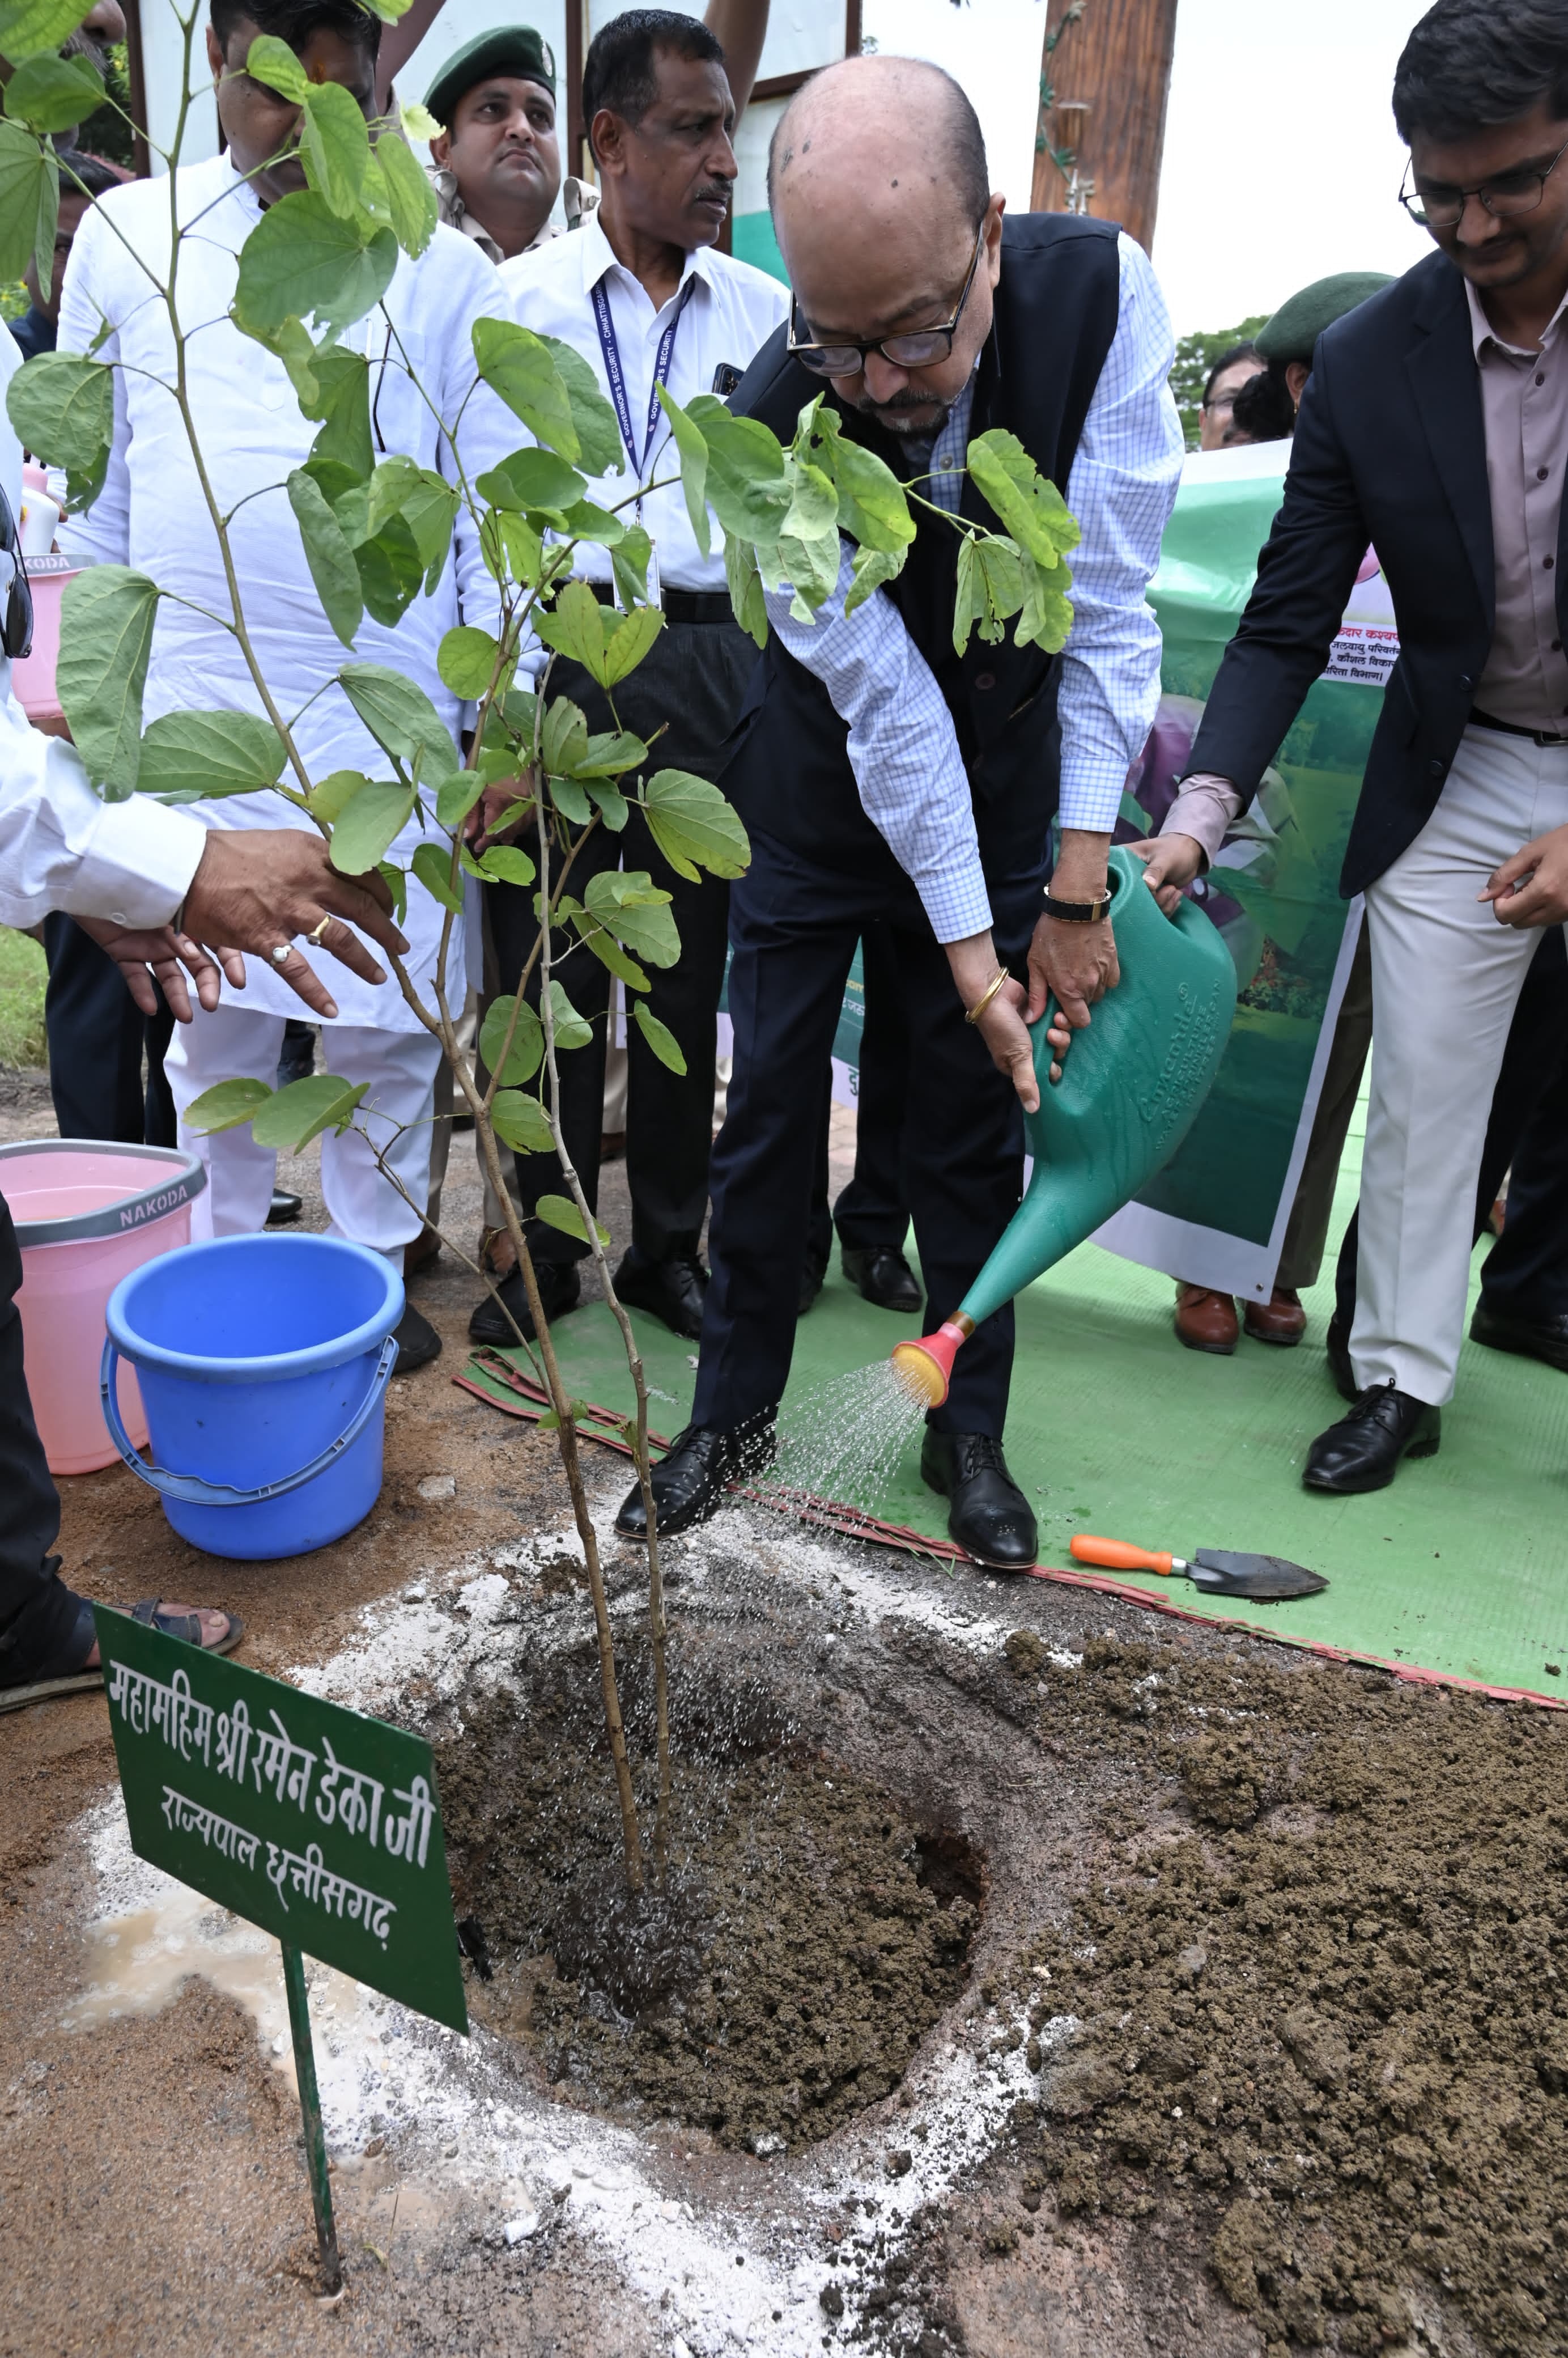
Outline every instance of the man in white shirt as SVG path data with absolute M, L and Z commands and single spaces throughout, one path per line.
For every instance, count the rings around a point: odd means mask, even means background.
M 576 233 L 503 265 L 501 276 L 523 325 L 569 342 L 590 364 L 621 418 L 626 471 L 590 488 L 589 496 L 616 503 L 638 481 L 665 479 L 643 503 L 640 518 L 652 538 L 666 623 L 649 655 L 609 700 L 579 666 L 557 659 L 549 688 L 582 707 L 591 731 L 621 725 L 656 743 L 650 762 L 716 779 L 756 660 L 756 648 L 732 618 L 720 546 L 702 556 L 692 530 L 654 380 L 683 402 L 712 388 L 717 371 L 742 372 L 787 311 L 787 290 L 769 276 L 714 250 L 734 189 L 733 106 L 718 41 L 696 18 L 640 9 L 610 23 L 589 47 L 583 104 L 600 175 L 601 206 Z M 700 1333 L 707 1274 L 697 1252 L 707 1205 L 717 1010 L 726 958 L 728 889 L 722 880 L 678 878 L 634 815 L 622 836 L 597 829 L 573 870 L 577 892 L 596 865 L 648 871 L 672 894 L 682 949 L 676 968 L 655 971 L 649 1005 L 680 1043 L 687 1072 L 677 1077 L 630 1028 L 627 1141 L 633 1240 L 615 1276 L 621 1298 L 690 1337 Z M 594 1044 L 561 1060 L 562 1115 L 568 1147 L 591 1204 L 597 1195 L 609 973 L 591 953 L 561 936 L 555 968 L 576 1008 L 594 1022 Z M 530 1216 L 528 1237 L 547 1316 L 560 1314 L 579 1301 L 581 1244 Z M 535 934 L 531 892 L 488 887 L 501 989 L 514 989 Z M 577 566 L 607 601 L 612 597 L 606 553 L 585 546 Z M 512 1340 L 500 1311 L 487 1299 L 470 1324 L 477 1340 Z M 519 1166 L 526 1211 L 553 1184 L 538 1157 Z M 526 1332 L 526 1301 L 515 1271 L 501 1292 Z
M 433 595 L 420 595 L 394 627 L 364 618 L 349 652 L 327 627 L 284 484 L 315 439 L 282 362 L 231 323 L 239 251 L 264 208 L 304 183 L 296 154 L 297 110 L 243 70 L 251 42 L 265 30 L 286 36 L 312 76 L 340 81 L 371 112 L 379 20 L 349 0 L 323 0 L 316 10 L 273 0 L 214 0 L 209 48 L 227 152 L 176 175 L 180 221 L 202 225 L 181 243 L 178 284 L 189 398 L 203 454 L 223 502 L 251 638 L 313 778 L 344 768 L 384 776 L 387 761 L 333 680 L 345 659 L 382 662 L 418 684 L 454 734 L 463 708 L 438 678 L 436 653 L 445 631 L 461 621 L 498 627 L 497 596 L 466 508 L 460 511 L 452 560 Z M 256 690 L 234 637 L 200 612 L 228 613 L 227 581 L 183 423 L 169 392 L 176 359 L 167 308 L 149 282 L 168 277 L 170 199 L 162 180 L 119 188 L 94 208 L 78 234 L 64 285 L 59 344 L 116 364 L 114 436 L 106 484 L 89 512 L 67 524 L 61 545 L 81 561 L 130 563 L 188 602 L 161 601 L 147 676 L 145 718 L 183 708 L 261 709 Z M 471 325 L 506 309 L 492 267 L 469 241 L 441 226 L 418 262 L 402 253 L 382 305 L 341 341 L 370 356 L 375 455 L 402 453 L 455 481 L 452 426 L 470 481 L 517 445 L 516 422 L 475 375 Z M 380 1170 L 357 1128 L 322 1140 L 322 1190 L 334 1231 L 396 1260 L 419 1232 L 427 1179 L 434 1087 L 441 1047 L 396 993 L 373 993 L 348 977 L 325 1045 L 328 1068 L 369 1087 L 363 1109 L 404 1194 Z M 242 1002 L 200 1011 L 172 1046 L 166 1066 L 178 1113 L 221 1078 L 273 1078 L 292 1001 L 268 973 L 254 973 Z M 188 1140 L 206 1163 L 210 1184 L 197 1208 L 203 1231 L 222 1235 L 259 1231 L 270 1206 L 276 1160 L 244 1127 Z M 224 829 L 312 823 L 271 793 L 190 806 L 208 825 Z M 427 1000 L 444 913 L 416 882 L 406 909 L 412 979 Z M 398 1330 L 406 1367 L 435 1357 L 440 1339 L 416 1310 Z M 460 1006 L 466 987 L 462 929 L 449 952 L 449 1000 Z M 390 852 L 405 863 L 422 838 L 415 819 Z

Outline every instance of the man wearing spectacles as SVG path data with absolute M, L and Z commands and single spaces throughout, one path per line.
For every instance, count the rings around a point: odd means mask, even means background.
M 1192 751 L 1192 778 L 1250 797 L 1325 659 L 1364 550 L 1374 544 L 1392 594 L 1400 644 L 1343 865 L 1342 890 L 1366 894 L 1377 1044 L 1363 1170 L 1357 1306 L 1348 1345 L 1356 1402 L 1310 1449 L 1303 1478 L 1310 1488 L 1341 1495 L 1385 1487 L 1404 1457 L 1433 1454 L 1456 1370 L 1465 1306 L 1475 1181 L 1505 1041 L 1540 929 L 1568 918 L 1568 552 L 1563 501 L 1568 386 L 1568 0 L 1440 0 L 1414 28 L 1396 70 L 1393 112 L 1411 153 L 1400 200 L 1439 249 L 1322 336 L 1298 416 L 1283 503 Z M 1205 859 L 1175 806 L 1148 866 L 1160 889 L 1188 881 Z
M 1147 257 L 1112 224 L 1058 213 L 1004 218 L 972 107 L 951 78 L 926 63 L 871 56 L 828 68 L 795 98 L 775 132 L 769 166 L 773 222 L 796 296 L 789 322 L 763 346 L 732 403 L 787 438 L 816 395 L 837 410 L 840 428 L 916 483 L 917 532 L 902 574 L 845 616 L 851 556 L 814 624 L 794 620 L 788 589 L 766 600 L 770 632 L 724 784 L 751 830 L 752 863 L 731 889 L 730 1001 L 736 1048 L 728 1118 L 714 1152 L 709 1286 L 691 1423 L 653 1476 L 660 1529 L 680 1529 L 713 1510 L 726 1483 L 763 1451 L 788 1371 L 809 1209 L 821 1078 L 855 942 L 868 925 L 885 925 L 911 1041 L 902 1166 L 932 1320 L 951 1314 L 1017 1206 L 1022 1178 L 1022 1105 L 1037 1102 L 1027 1020 L 1059 1001 L 1058 1050 L 1119 976 L 1107 908 L 1107 852 L 1129 766 L 1142 749 L 1157 702 L 1160 638 L 1144 597 L 1180 471 L 1183 436 L 1167 382 L 1174 343 Z M 957 521 L 993 522 L 965 471 L 968 439 L 993 427 L 1015 433 L 1079 516 L 1072 633 L 1060 658 L 1006 639 L 954 651 Z M 948 1502 L 949 1531 L 972 1558 L 1008 1570 L 1034 1563 L 1036 1521 L 1001 1453 L 1014 1336 L 1011 1307 L 986 1322 L 960 1357 L 948 1401 L 928 1421 L 921 1470 Z M 636 1494 L 618 1518 L 622 1531 L 643 1528 Z

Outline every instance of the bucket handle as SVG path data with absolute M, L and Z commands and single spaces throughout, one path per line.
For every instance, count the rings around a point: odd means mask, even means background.
M 117 1404 L 117 1379 L 119 1355 L 112 1337 L 106 1337 L 100 1372 L 101 1402 L 105 1423 L 124 1464 L 139 1479 L 165 1498 L 193 1505 L 225 1508 L 257 1504 L 297 1489 L 327 1469 L 359 1437 L 381 1401 L 399 1352 L 395 1336 L 388 1335 L 365 1396 L 341 1434 L 306 1466 L 285 1476 L 246 1490 L 208 1482 L 200 1477 L 175 1474 L 147 1464 L 129 1441 Z

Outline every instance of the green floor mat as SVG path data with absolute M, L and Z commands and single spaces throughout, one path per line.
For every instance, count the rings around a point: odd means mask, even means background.
M 1201 1546 L 1283 1554 L 1328 1576 L 1324 1594 L 1276 1606 L 1203 1596 L 1186 1583 L 1123 1574 L 1116 1585 L 1157 1593 L 1206 1619 L 1240 1621 L 1284 1638 L 1501 1688 L 1568 1698 L 1568 1379 L 1541 1365 L 1466 1344 L 1438 1456 L 1403 1467 L 1390 1490 L 1341 1501 L 1305 1493 L 1299 1474 L 1309 1443 L 1339 1412 L 1320 1344 L 1332 1305 L 1332 1256 L 1308 1301 L 1309 1338 L 1293 1351 L 1243 1342 L 1228 1360 L 1182 1350 L 1173 1336 L 1171 1282 L 1087 1244 L 1022 1296 L 1007 1444 L 1010 1466 L 1039 1513 L 1041 1563 L 1066 1567 L 1073 1533 L 1092 1532 L 1190 1557 Z M 878 1357 L 917 1325 L 870 1307 L 836 1271 L 798 1332 L 789 1397 Z M 624 1412 L 633 1402 L 619 1336 L 606 1310 L 597 1304 L 562 1321 L 555 1332 L 563 1374 L 577 1395 Z M 696 1347 L 638 1317 L 655 1428 L 672 1433 L 687 1420 Z M 881 1496 L 848 1502 L 888 1522 L 944 1538 L 945 1504 L 922 1486 L 914 1444 Z M 1336 1241 L 1353 1202 L 1353 1142 L 1334 1228 Z

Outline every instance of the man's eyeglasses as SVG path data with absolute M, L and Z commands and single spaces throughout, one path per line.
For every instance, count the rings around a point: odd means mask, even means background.
M 21 552 L 16 525 L 6 494 L 0 487 L 0 560 L 9 560 L 10 579 L 6 591 L 3 622 L 0 626 L 0 647 L 10 660 L 18 661 L 30 652 L 34 620 L 30 586 Z
M 828 378 L 849 377 L 862 372 L 867 356 L 874 352 L 899 368 L 920 368 L 937 364 L 949 357 L 961 318 L 971 291 L 984 245 L 985 225 L 982 222 L 964 285 L 950 319 L 940 326 L 866 341 L 822 342 L 797 337 L 797 311 L 792 293 L 787 352 L 809 371 Z
M 1444 184 L 1425 184 L 1412 178 L 1412 168 L 1408 167 L 1399 199 L 1416 224 L 1435 230 L 1457 226 L 1472 196 L 1495 218 L 1515 217 L 1535 211 L 1542 202 L 1546 181 L 1568 150 L 1567 142 L 1547 164 L 1500 174 L 1469 189 Z

